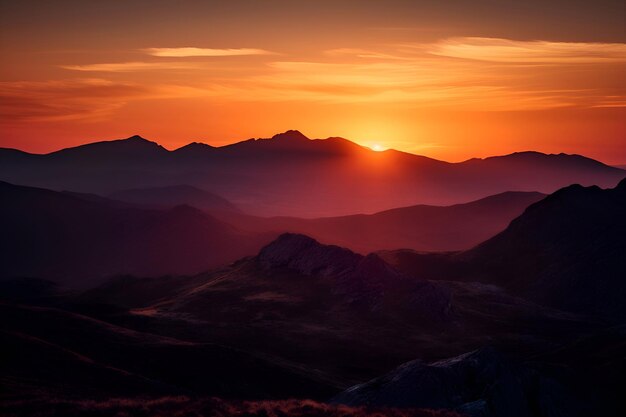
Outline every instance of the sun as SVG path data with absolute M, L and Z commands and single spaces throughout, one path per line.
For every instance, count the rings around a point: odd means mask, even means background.
M 377 152 L 380 152 L 385 150 L 385 148 L 379 144 L 373 144 L 371 148 L 373 150 Z

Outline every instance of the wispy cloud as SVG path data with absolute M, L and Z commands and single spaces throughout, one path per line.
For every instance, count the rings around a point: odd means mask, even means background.
M 0 107 L 3 118 L 6 122 L 21 121 L 48 121 L 90 119 L 96 119 L 107 115 L 124 105 L 128 100 L 148 94 L 148 90 L 144 87 L 138 85 L 126 83 L 115 83 L 101 79 L 79 79 L 68 80 L 33 82 L 0 82 Z
M 142 51 L 162 58 L 146 58 L 146 62 L 97 63 L 82 65 L 64 65 L 65 69 L 81 72 L 117 73 L 114 78 L 129 80 L 126 84 L 112 84 L 97 86 L 84 81 L 4 86 L 0 90 L 15 107 L 6 106 L 8 112 L 14 112 L 30 103 L 42 115 L 32 114 L 27 117 L 77 117 L 109 111 L 121 102 L 142 98 L 200 98 L 219 101 L 278 102 L 291 101 L 354 104 L 390 103 L 406 107 L 485 111 L 539 110 L 570 106 L 585 107 L 623 107 L 625 90 L 621 69 L 626 62 L 626 44 L 525 41 L 473 37 L 469 38 L 453 38 L 427 43 L 373 45 L 368 48 L 342 48 L 328 50 L 301 60 L 279 59 L 245 65 L 219 64 L 205 60 L 175 59 L 196 56 L 230 56 L 250 54 L 269 55 L 268 51 L 256 49 L 152 48 Z M 149 77 L 138 78 L 136 73 L 154 71 Z M 184 77 L 167 75 L 178 71 L 186 71 Z
M 554 64 L 573 64 L 619 62 L 626 62 L 626 43 L 599 43 L 535 41 L 521 41 L 497 38 L 462 37 L 446 39 L 430 45 L 426 45 L 426 49 L 429 53 L 440 56 L 504 63 L 531 63 Z M 418 44 L 418 48 L 424 48 L 424 44 Z
M 258 55 L 272 55 L 276 53 L 264 49 L 248 48 L 230 48 L 220 49 L 208 48 L 186 47 L 181 47 L 177 48 L 146 48 L 141 51 L 152 56 L 165 57 L 220 57 L 235 56 Z
M 63 65 L 60 67 L 68 70 L 90 72 L 131 72 L 157 70 L 189 70 L 202 68 L 201 63 L 179 62 L 129 62 L 107 63 L 103 63 L 80 65 Z
M 405 57 L 379 51 L 357 48 L 337 48 L 335 49 L 326 50 L 325 54 L 329 56 L 335 56 L 339 57 L 344 56 L 351 56 L 360 58 L 379 59 L 385 60 L 406 59 Z
M 422 107 L 449 107 L 459 109 L 488 110 L 534 110 L 576 105 L 589 92 L 575 89 L 555 89 L 536 85 L 526 86 L 512 74 L 500 75 L 497 69 L 466 62 L 426 56 L 412 57 L 407 56 L 402 60 L 381 60 L 377 58 L 367 59 L 363 62 L 342 63 L 294 61 L 281 61 L 269 63 L 270 73 L 251 78 L 243 85 L 223 86 L 214 90 L 228 96 L 264 101 L 315 101 L 345 103 L 394 103 Z

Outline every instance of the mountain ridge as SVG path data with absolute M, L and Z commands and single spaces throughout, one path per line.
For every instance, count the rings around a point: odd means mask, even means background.
M 349 139 L 336 136 L 332 136 L 325 138 L 309 138 L 298 130 L 293 129 L 276 134 L 269 138 L 251 138 L 219 146 L 215 146 L 204 142 L 195 141 L 171 150 L 164 147 L 157 142 L 145 138 L 137 134 L 124 138 L 89 142 L 44 153 L 29 152 L 16 148 L 10 148 L 0 147 L 0 152 L 15 151 L 23 154 L 35 156 L 35 155 L 46 156 L 65 152 L 77 149 L 85 149 L 93 147 L 122 145 L 139 145 L 157 147 L 170 153 L 174 153 L 185 150 L 219 150 L 243 144 L 270 142 L 297 142 L 306 143 L 343 142 L 365 150 L 376 152 Z M 532 150 L 515 151 L 507 154 L 496 155 L 480 158 L 476 157 L 457 162 L 451 162 L 413 153 L 390 148 L 382 152 L 396 152 L 400 154 L 415 156 L 432 160 L 437 162 L 454 165 L 460 165 L 478 161 L 484 161 L 502 158 L 511 158 L 518 159 L 528 157 L 573 157 L 582 161 L 595 162 L 610 168 L 614 168 L 618 170 L 624 170 L 625 165 L 614 166 L 580 154 L 556 153 L 548 153 Z
M 531 205 L 504 230 L 491 238 L 466 251 L 448 254 L 422 254 L 403 251 L 393 251 L 382 253 L 383 257 L 400 269 L 431 280 L 438 276 L 446 276 L 450 279 L 484 282 L 506 288 L 511 292 L 542 304 L 572 312 L 596 315 L 609 321 L 621 323 L 626 319 L 626 310 L 621 300 L 626 294 L 623 278 L 626 274 L 626 259 L 622 250 L 626 245 L 626 222 L 623 215 L 626 209 L 626 177 L 613 188 L 605 189 L 595 186 L 586 187 L 576 184 L 565 187 Z
M 572 183 L 587 185 L 614 186 L 626 172 L 582 156 L 526 153 L 454 163 L 394 150 L 378 152 L 341 138 L 309 139 L 298 131 L 288 131 L 268 139 L 253 139 L 218 147 L 199 145 L 188 146 L 171 151 L 140 137 L 85 145 L 42 155 L 17 154 L 13 151 L 0 150 L 0 179 L 14 183 L 53 189 L 106 195 L 125 189 L 159 187 L 175 184 L 186 184 L 211 191 L 225 198 L 244 211 L 263 216 L 327 217 L 352 214 L 358 212 L 373 213 L 393 208 L 420 204 L 435 205 L 449 205 L 473 200 L 506 191 L 534 191 L 549 193 Z

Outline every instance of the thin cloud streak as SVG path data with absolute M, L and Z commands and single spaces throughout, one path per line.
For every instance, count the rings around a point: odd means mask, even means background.
M 414 46 L 420 49 L 425 48 L 430 54 L 447 57 L 504 63 L 576 64 L 622 62 L 626 62 L 626 43 L 596 43 L 535 41 L 520 41 L 497 38 L 462 37 L 460 38 L 451 38 L 429 45 L 418 44 Z
M 132 73 L 150 71 L 160 72 L 149 81 L 128 75 L 128 79 L 149 89 L 149 97 L 194 98 L 232 102 L 310 102 L 352 104 L 396 104 L 407 107 L 462 110 L 494 111 L 542 110 L 564 107 L 623 107 L 624 83 L 615 77 L 615 66 L 626 62 L 626 44 L 585 43 L 537 41 L 518 41 L 496 38 L 451 38 L 429 43 L 388 44 L 366 49 L 343 47 L 324 51 L 318 56 L 303 60 L 274 60 L 261 65 L 256 62 L 239 71 L 202 62 L 187 62 L 173 59 L 153 62 L 125 62 L 62 66 L 68 70 L 88 72 Z M 150 48 L 151 53 L 170 58 L 192 56 L 232 56 L 246 52 L 264 54 L 268 51 L 253 49 Z M 171 77 L 172 83 L 166 82 L 168 71 L 189 71 L 184 78 Z M 592 76 L 581 78 L 579 69 L 581 65 Z M 601 72 L 607 63 L 612 64 L 612 72 Z
M 62 65 L 61 68 L 74 71 L 95 72 L 134 72 L 143 71 L 166 70 L 190 70 L 202 68 L 202 65 L 198 63 L 180 62 L 120 62 L 118 63 L 106 63 L 79 65 Z
M 208 48 L 186 47 L 181 47 L 177 48 L 148 48 L 141 50 L 146 54 L 159 57 L 221 57 L 238 56 L 261 55 L 274 55 L 277 53 L 261 49 L 251 48 L 230 48 L 220 49 Z
M 0 82 L 0 107 L 3 123 L 13 123 L 21 121 L 32 122 L 95 119 L 104 118 L 124 105 L 128 100 L 146 95 L 149 91 L 144 87 L 127 83 L 115 83 L 101 79 L 77 79 L 67 80 L 36 82 Z

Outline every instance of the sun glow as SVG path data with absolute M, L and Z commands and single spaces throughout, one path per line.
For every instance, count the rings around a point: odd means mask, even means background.
M 379 144 L 373 144 L 371 147 L 371 149 L 377 152 L 380 152 L 386 150 L 386 148 L 385 148 Z

